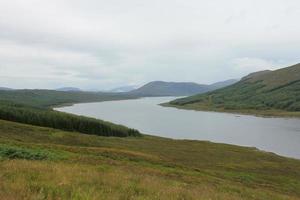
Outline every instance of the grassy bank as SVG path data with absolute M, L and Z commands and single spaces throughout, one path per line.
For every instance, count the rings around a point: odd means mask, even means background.
M 248 148 L 230 145 L 196 141 L 182 140 L 175 140 L 149 136 L 120 138 L 96 136 L 26 125 L 0 120 L 0 199 L 231 199 L 260 199 L 265 200 L 272 199 L 300 199 L 300 161 L 281 157 L 274 154 L 259 151 L 254 148 Z
M 264 117 L 281 117 L 296 118 L 300 118 L 300 112 L 292 112 L 281 110 L 272 109 L 268 110 L 264 110 L 246 109 L 230 109 L 218 108 L 202 104 L 203 103 L 195 103 L 191 104 L 179 105 L 168 103 L 164 103 L 160 106 L 171 107 L 181 109 L 189 110 L 204 111 L 218 112 L 229 113 L 237 114 L 252 115 Z

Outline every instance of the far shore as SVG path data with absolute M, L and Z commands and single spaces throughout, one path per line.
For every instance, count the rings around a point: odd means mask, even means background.
M 278 117 L 289 118 L 300 118 L 300 112 L 291 112 L 280 110 L 250 110 L 252 109 L 246 110 L 231 110 L 220 108 L 209 108 L 211 107 L 200 105 L 202 106 L 195 104 L 187 104 L 182 106 L 178 105 L 171 104 L 168 102 L 169 103 L 164 103 L 159 105 L 166 107 L 171 107 L 179 109 L 188 110 L 202 111 L 217 112 L 227 113 L 238 114 L 249 115 L 261 117 L 273 117 L 280 118 Z

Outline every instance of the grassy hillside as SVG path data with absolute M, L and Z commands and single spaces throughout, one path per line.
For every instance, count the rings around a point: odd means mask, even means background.
M 251 74 L 245 77 L 239 82 L 228 87 L 204 94 L 198 95 L 172 101 L 169 105 L 181 108 L 186 108 L 204 110 L 229 111 L 237 112 L 254 113 L 276 115 L 293 115 L 298 116 L 300 109 L 300 64 L 274 71 L 265 71 Z
M 241 199 L 271 200 L 276 199 L 300 199 L 300 161 L 281 157 L 268 153 L 258 151 L 253 148 L 247 148 L 230 145 L 184 140 L 174 140 L 148 136 L 135 138 L 111 138 L 74 133 L 14 123 L 0 120 L 0 199 L 151 199 L 228 199 L 232 200 Z
M 135 98 L 131 95 L 112 93 L 87 92 L 79 92 L 71 91 L 67 92 L 63 91 L 47 90 L 15 90 L 11 91 L 0 91 L 0 100 L 10 101 L 24 105 L 28 105 L 36 107 L 49 107 L 64 104 L 74 103 L 91 102 L 101 101 L 116 100 Z

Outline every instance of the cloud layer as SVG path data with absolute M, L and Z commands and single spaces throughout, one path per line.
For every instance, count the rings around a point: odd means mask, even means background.
M 253 71 L 265 69 L 274 69 L 296 63 L 300 61 L 300 25 L 297 21 L 300 17 L 300 2 L 296 0 L 248 0 L 244 1 L 232 0 L 226 1 L 212 0 L 208 1 L 200 0 L 166 0 L 162 1 L 130 0 L 126 1 L 116 0 L 91 0 L 87 1 L 79 0 L 12 0 L 0 2 L 0 86 L 23 88 L 54 88 L 64 86 L 74 86 L 86 89 L 107 89 L 122 85 L 138 85 L 153 80 L 182 81 L 193 81 L 201 83 L 208 83 L 231 78 L 238 78 Z

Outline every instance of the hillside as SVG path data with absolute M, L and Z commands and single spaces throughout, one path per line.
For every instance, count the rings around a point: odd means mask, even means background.
M 77 103 L 88 102 L 104 101 L 111 100 L 117 100 L 135 98 L 129 95 L 123 94 L 113 93 L 91 92 L 70 91 L 66 92 L 67 91 L 44 90 L 14 90 L 12 91 L 0 91 L 0 101 L 10 101 L 16 103 L 38 107 L 48 107 L 55 106 L 63 104 Z
M 191 82 L 173 82 L 155 81 L 148 83 L 145 85 L 139 88 L 128 93 L 129 94 L 141 96 L 186 96 L 195 94 L 204 93 L 210 91 L 227 86 L 234 83 L 236 81 L 234 80 L 229 80 L 227 81 L 221 82 L 210 85 L 199 84 Z
M 86 135 L 74 132 L 66 132 L 58 130 L 9 122 L 0 120 L 0 199 L 117 199 L 159 199 L 163 200 L 176 199 L 210 199 L 215 200 L 219 199 L 230 200 L 267 200 L 280 199 L 293 200 L 300 199 L 300 161 L 281 157 L 271 153 L 261 152 L 254 148 L 250 148 L 207 142 L 183 140 L 175 140 L 148 136 L 131 138 L 120 138 Z
M 300 110 L 300 63 L 292 66 L 273 71 L 265 71 L 253 73 L 245 77 L 239 82 L 225 88 L 203 94 L 193 96 L 176 100 L 169 103 L 168 105 L 181 108 L 205 110 L 226 111 L 249 113 L 254 113 L 257 111 L 258 114 L 283 115 L 297 115 Z
M 76 131 L 81 133 L 88 134 L 107 136 L 127 137 L 128 136 L 139 136 L 140 134 L 138 131 L 122 126 L 100 120 L 95 119 L 82 116 L 77 116 L 52 110 L 51 106 L 58 106 L 62 104 L 79 103 L 83 102 L 102 101 L 126 99 L 132 98 L 130 96 L 105 93 L 77 92 L 66 92 L 47 90 L 15 90 L 13 91 L 0 91 L 0 119 L 23 123 L 26 124 L 36 125 L 70 131 Z
M 91 134 L 95 135 L 108 136 L 122 137 L 133 136 L 140 136 L 140 133 L 136 130 L 104 121 L 92 118 L 82 116 L 78 116 L 66 113 L 50 110 L 52 109 L 42 109 L 28 106 L 20 104 L 15 104 L 10 102 L 6 102 L 0 101 L 0 119 L 23 123 L 28 124 L 41 126 L 59 129 L 69 131 L 74 131 L 86 134 Z

